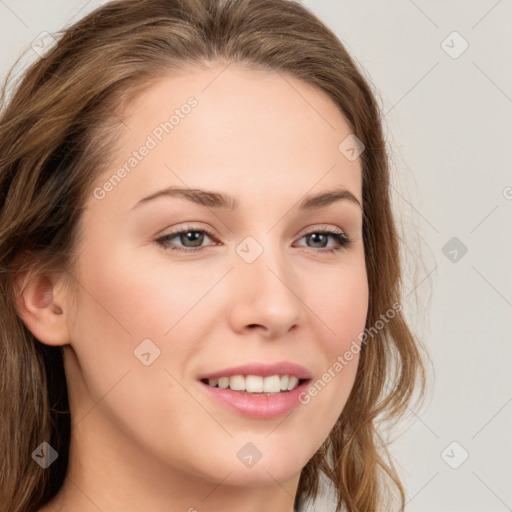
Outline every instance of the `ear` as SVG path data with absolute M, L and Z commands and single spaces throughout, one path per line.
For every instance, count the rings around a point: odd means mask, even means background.
M 58 287 L 59 274 L 54 273 L 38 274 L 28 279 L 27 274 L 23 273 L 18 276 L 14 284 L 15 296 L 15 304 L 18 314 L 35 338 L 47 345 L 56 346 L 68 344 L 70 340 L 70 334 L 67 323 L 67 318 L 64 306 L 56 298 L 55 292 Z

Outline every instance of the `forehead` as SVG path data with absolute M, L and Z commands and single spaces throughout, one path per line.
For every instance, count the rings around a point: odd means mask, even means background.
M 124 125 L 117 140 L 112 167 L 103 175 L 100 184 L 122 166 L 129 171 L 111 196 L 117 195 L 122 186 L 127 201 L 154 191 L 159 187 L 174 185 L 215 189 L 230 189 L 231 194 L 256 196 L 259 190 L 282 196 L 287 191 L 295 196 L 323 186 L 341 185 L 349 189 L 360 199 L 361 177 L 359 160 L 350 161 L 339 151 L 339 145 L 352 131 L 342 112 L 323 91 L 288 74 L 230 64 L 208 68 L 190 67 L 170 76 L 163 77 L 134 99 L 123 112 Z M 145 145 L 148 149 L 142 159 L 140 154 Z

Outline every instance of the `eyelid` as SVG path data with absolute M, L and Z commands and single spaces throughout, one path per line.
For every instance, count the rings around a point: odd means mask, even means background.
M 329 224 L 313 224 L 307 227 L 300 231 L 298 236 L 302 237 L 315 232 L 324 230 L 329 231 L 335 231 L 348 237 L 348 235 L 345 230 L 336 226 Z M 164 237 L 168 236 L 172 234 L 175 235 L 180 233 L 184 231 L 202 231 L 206 232 L 209 236 L 213 237 L 217 235 L 213 230 L 208 227 L 203 226 L 199 224 L 198 225 L 194 225 L 190 223 L 172 230 L 168 233 L 163 234 L 158 236 L 158 238 Z
M 300 233 L 303 233 L 301 237 L 305 236 L 311 233 L 314 233 L 318 231 L 331 231 L 348 236 L 344 230 L 336 226 L 329 224 L 314 224 L 307 227 Z

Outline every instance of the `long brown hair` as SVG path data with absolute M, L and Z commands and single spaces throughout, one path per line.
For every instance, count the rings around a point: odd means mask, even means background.
M 205 66 L 213 62 L 234 63 L 288 73 L 320 89 L 335 102 L 366 149 L 361 155 L 364 211 L 363 231 L 369 290 L 368 330 L 373 328 L 371 340 L 362 346 L 356 379 L 345 408 L 326 441 L 302 470 L 295 505 L 317 498 L 322 473 L 337 491 L 337 510 L 360 512 L 384 510 L 384 498 L 390 488 L 397 490 L 402 511 L 406 495 L 377 428 L 379 415 L 391 419 L 402 416 L 418 387 L 422 397 L 426 380 L 419 342 L 412 334 L 399 307 L 380 330 L 374 327 L 382 314 L 401 301 L 401 271 L 398 238 L 390 203 L 388 158 L 381 126 L 382 114 L 367 80 L 334 33 L 298 2 L 286 0 L 117 0 L 103 5 L 61 33 L 56 45 L 21 75 L 8 102 L 7 97 L 9 74 L 2 90 L 0 118 L 0 407 L 2 415 L 0 426 L 0 506 L 3 512 L 32 512 L 43 506 L 60 490 L 67 469 L 70 434 L 69 408 L 61 348 L 47 346 L 37 341 L 18 316 L 15 307 L 15 277 L 21 274 L 72 268 L 83 205 L 94 179 L 109 166 L 109 150 L 115 140 L 123 105 L 161 77 L 189 65 Z M 31 459 L 31 453 L 44 439 L 58 452 L 59 458 L 44 471 Z

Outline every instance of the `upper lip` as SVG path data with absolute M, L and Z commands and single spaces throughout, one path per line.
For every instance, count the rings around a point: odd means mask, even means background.
M 275 375 L 291 375 L 303 380 L 312 378 L 311 372 L 304 367 L 292 362 L 284 361 L 271 364 L 254 362 L 254 363 L 227 368 L 199 376 L 199 380 L 233 376 L 236 375 L 253 375 L 265 377 Z

